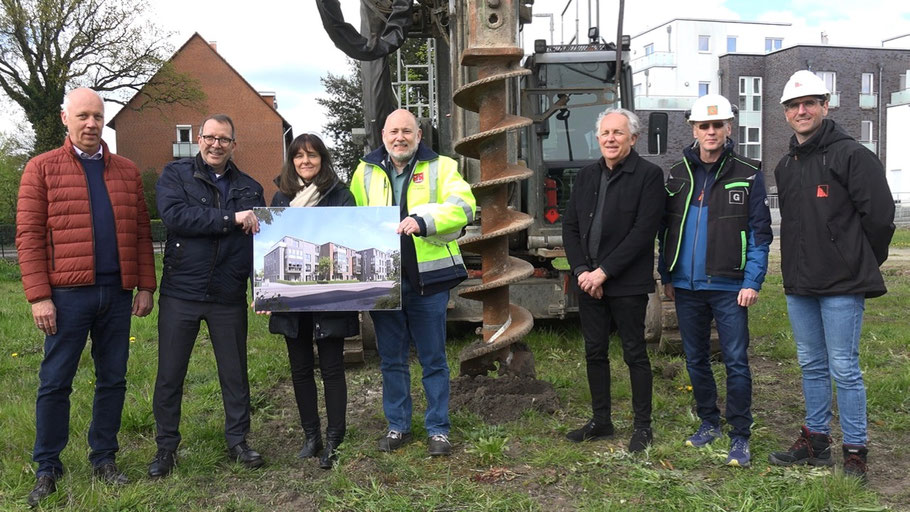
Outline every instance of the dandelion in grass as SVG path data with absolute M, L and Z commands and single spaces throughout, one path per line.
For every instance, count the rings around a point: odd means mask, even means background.
M 11 357 L 18 357 L 18 353 L 17 352 L 13 352 L 11 355 Z
M 130 336 L 129 341 L 130 343 L 134 343 L 136 341 L 136 337 L 134 336 Z

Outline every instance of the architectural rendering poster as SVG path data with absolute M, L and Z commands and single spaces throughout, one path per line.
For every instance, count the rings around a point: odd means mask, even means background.
M 399 221 L 399 207 L 320 207 L 316 208 L 256 208 L 255 212 L 260 221 L 260 232 L 254 237 L 255 310 L 276 312 L 299 311 L 355 311 L 400 309 L 400 239 L 396 232 Z

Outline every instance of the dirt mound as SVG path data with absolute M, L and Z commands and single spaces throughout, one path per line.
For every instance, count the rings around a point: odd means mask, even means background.
M 560 404 L 554 388 L 549 382 L 512 376 L 495 377 L 481 376 L 462 376 L 451 381 L 450 394 L 450 407 L 454 410 L 462 409 L 475 413 L 491 424 L 500 424 L 518 419 L 525 410 L 535 410 L 550 414 L 556 412 Z

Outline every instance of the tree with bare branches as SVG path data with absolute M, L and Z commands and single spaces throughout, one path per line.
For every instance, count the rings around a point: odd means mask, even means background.
M 199 105 L 205 98 L 196 80 L 173 69 L 166 61 L 172 51 L 167 42 L 168 34 L 148 19 L 146 0 L 0 0 L 0 88 L 22 108 L 35 133 L 34 154 L 58 147 L 66 135 L 59 116 L 60 106 L 67 90 L 80 86 L 89 87 L 99 92 L 108 101 L 124 104 L 147 84 L 139 108 L 151 108 L 167 104 Z

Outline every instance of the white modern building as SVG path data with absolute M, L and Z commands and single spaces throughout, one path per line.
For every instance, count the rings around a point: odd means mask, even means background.
M 678 18 L 666 22 L 633 36 L 631 40 L 631 65 L 633 72 L 633 86 L 636 110 L 688 110 L 696 98 L 706 94 L 719 92 L 718 57 L 730 53 L 760 54 L 773 52 L 794 44 L 791 35 L 791 23 L 782 23 Z

